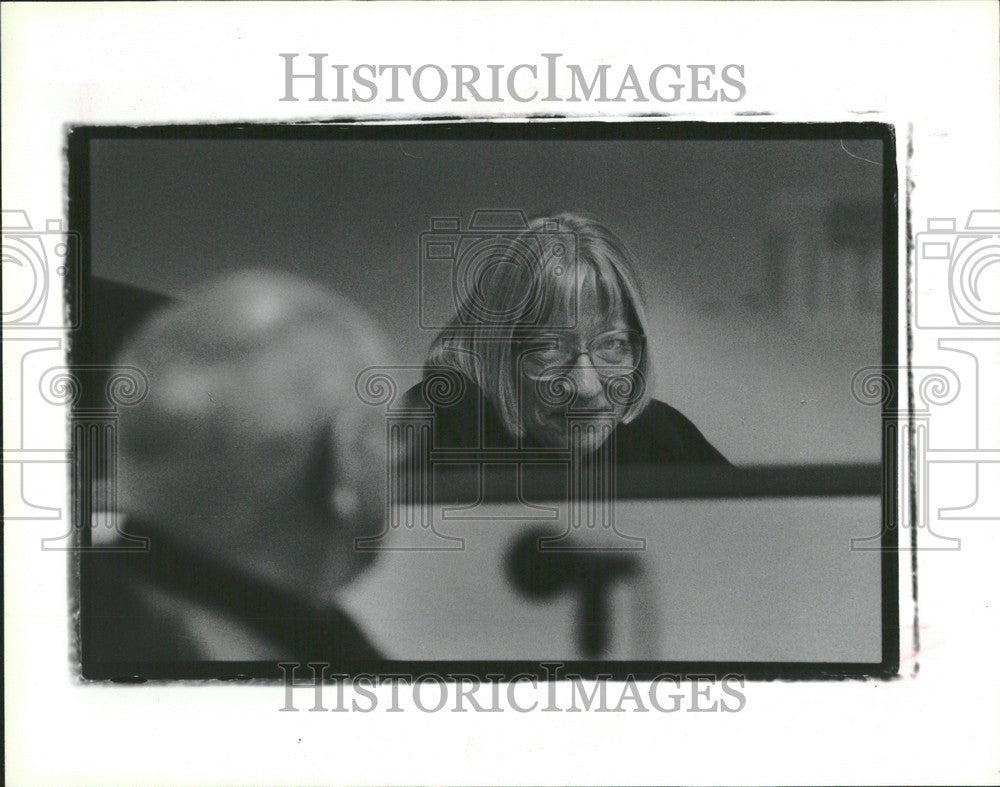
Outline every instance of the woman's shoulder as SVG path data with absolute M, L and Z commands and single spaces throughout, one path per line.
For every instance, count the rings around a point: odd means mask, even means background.
M 677 409 L 661 400 L 652 399 L 635 420 L 644 420 L 649 423 L 659 423 L 664 422 L 676 425 L 683 428 L 694 427 L 693 422 Z
M 482 388 L 463 374 L 453 370 L 427 372 L 422 380 L 407 391 L 402 400 L 404 409 L 410 417 L 431 419 L 434 447 L 471 449 L 490 447 L 507 447 L 512 440 L 503 427 L 495 408 L 489 400 Z
M 619 450 L 620 458 L 629 461 L 653 464 L 729 464 L 728 460 L 713 446 L 694 423 L 677 409 L 663 401 L 653 399 L 632 422 L 622 427 Z
M 483 397 L 481 388 L 462 373 L 454 370 L 444 369 L 425 373 L 421 380 L 406 391 L 402 398 L 402 404 L 405 409 L 412 411 L 424 410 L 438 414 L 445 412 L 455 414 L 474 408 Z

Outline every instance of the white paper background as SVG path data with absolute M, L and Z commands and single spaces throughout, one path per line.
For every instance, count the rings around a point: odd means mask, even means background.
M 967 505 L 976 493 L 969 463 L 931 469 L 930 510 L 937 533 L 961 539 L 961 550 L 919 552 L 921 650 L 918 673 L 911 649 L 908 552 L 901 557 L 902 678 L 891 682 L 748 684 L 746 710 L 737 714 L 342 714 L 280 713 L 279 687 L 106 687 L 80 685 L 68 666 L 66 554 L 40 549 L 40 540 L 67 531 L 60 521 L 7 521 L 5 528 L 5 637 L 7 774 L 11 784 L 547 782 L 996 782 L 1000 777 L 1000 682 L 995 664 L 1000 645 L 996 566 L 1000 553 L 995 503 L 996 464 L 981 467 L 979 520 L 939 521 L 937 509 Z M 772 112 L 778 120 L 881 119 L 912 128 L 913 228 L 921 231 L 929 217 L 956 217 L 960 227 L 971 208 L 1000 208 L 997 8 L 994 3 L 898 4 L 382 4 L 4 4 L 3 9 L 3 208 L 25 210 L 37 221 L 63 216 L 65 169 L 62 149 L 66 124 L 278 120 L 317 117 L 319 104 L 278 102 L 283 90 L 280 52 L 330 52 L 330 61 L 349 63 L 538 63 L 542 52 L 559 52 L 579 64 L 745 63 L 748 94 L 741 104 L 672 104 L 663 108 L 682 117 L 730 119 L 733 112 Z M 20 396 L 23 347 L 4 334 L 4 446 L 60 448 L 64 425 L 32 418 L 37 387 Z M 358 116 L 571 112 L 588 117 L 655 111 L 654 104 L 410 105 L 329 105 L 329 111 Z M 59 469 L 36 467 L 24 479 L 26 497 L 65 510 L 65 479 Z M 997 391 L 995 354 L 955 369 L 982 399 Z M 915 363 L 944 364 L 934 331 L 915 331 Z M 976 447 L 998 450 L 997 415 L 981 406 Z M 5 501 L 20 499 L 20 476 L 5 463 Z

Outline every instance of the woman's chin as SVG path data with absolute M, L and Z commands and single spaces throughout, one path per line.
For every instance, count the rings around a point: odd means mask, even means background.
M 584 455 L 589 455 L 596 452 L 607 443 L 609 436 L 605 429 L 589 430 L 578 436 L 574 443 L 574 449 Z
M 607 422 L 602 421 L 591 424 L 579 423 L 574 424 L 572 441 L 570 437 L 566 422 L 562 421 L 558 424 L 550 423 L 538 426 L 532 431 L 532 435 L 538 443 L 547 447 L 574 451 L 584 455 L 594 453 L 607 442 L 613 429 Z

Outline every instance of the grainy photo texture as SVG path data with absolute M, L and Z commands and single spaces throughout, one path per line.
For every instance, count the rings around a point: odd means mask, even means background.
M 75 531 L 47 548 L 70 550 L 78 569 L 80 670 L 88 679 L 283 678 L 289 664 L 321 663 L 337 674 L 551 675 L 552 661 L 582 675 L 651 676 L 667 673 L 815 679 L 894 674 L 898 666 L 896 459 L 888 426 L 897 410 L 896 161 L 893 129 L 877 124 L 536 123 L 106 128 L 74 128 L 69 143 L 71 229 L 79 239 L 69 283 L 74 325 L 71 368 L 43 383 L 47 395 L 71 403 Z

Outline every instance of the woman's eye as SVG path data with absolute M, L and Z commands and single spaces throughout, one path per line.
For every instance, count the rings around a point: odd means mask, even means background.
M 556 337 L 549 339 L 540 339 L 536 345 L 536 351 L 543 354 L 556 354 L 562 352 L 566 343 L 560 338 Z
M 550 340 L 542 340 L 528 347 L 526 353 L 526 360 L 532 363 L 543 363 L 550 364 L 560 361 L 564 355 L 563 343 L 556 339 Z
M 621 337 L 609 337 L 598 343 L 598 349 L 604 351 L 619 351 L 625 349 L 628 345 L 627 341 Z
M 543 360 L 550 360 L 554 361 L 562 358 L 564 354 L 559 348 L 547 348 L 536 353 L 537 357 Z

